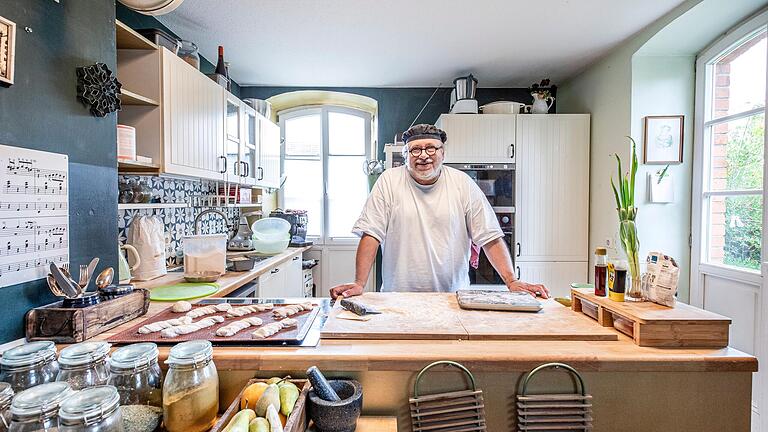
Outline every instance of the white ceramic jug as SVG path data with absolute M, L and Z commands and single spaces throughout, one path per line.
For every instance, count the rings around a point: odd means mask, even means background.
M 532 93 L 533 98 L 534 100 L 532 106 L 531 112 L 535 114 L 548 114 L 549 110 L 554 102 L 554 97 L 550 96 L 543 97 L 540 93 Z

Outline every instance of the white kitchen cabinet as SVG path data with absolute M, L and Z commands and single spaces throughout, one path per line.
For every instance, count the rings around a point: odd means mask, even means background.
M 445 147 L 445 163 L 514 163 L 516 159 L 516 132 L 515 127 L 517 115 L 491 114 L 474 115 L 470 114 L 444 114 L 439 117 L 437 126 L 445 131 L 447 135 L 447 141 Z
M 162 168 L 165 173 L 212 179 L 222 179 L 226 163 L 224 153 L 225 121 L 225 100 L 222 88 L 183 60 L 166 49 L 162 49 L 162 74 L 163 146 L 163 161 Z
M 588 263 L 586 262 L 520 262 L 516 263 L 516 272 L 519 279 L 529 283 L 543 284 L 549 291 L 552 297 L 562 297 L 570 295 L 570 283 L 586 283 L 588 279 Z
M 282 263 L 259 277 L 259 283 L 258 296 L 262 298 L 285 298 L 304 297 L 302 265 L 301 255 L 297 255 L 288 261 Z
M 257 176 L 255 181 L 257 186 L 273 188 L 279 188 L 281 183 L 281 168 L 280 159 L 281 147 L 280 130 L 279 126 L 263 116 L 256 114 L 259 120 L 260 138 L 260 161 Z
M 254 109 L 242 102 L 243 116 L 242 144 L 240 147 L 240 173 L 243 178 L 243 183 L 250 186 L 255 185 L 260 172 L 258 168 L 260 161 L 260 123 L 257 117 Z
M 589 153 L 590 133 L 589 124 L 590 116 L 586 114 L 547 115 L 518 115 L 516 125 L 516 192 L 515 241 L 514 253 L 516 262 L 564 261 L 569 262 L 588 262 L 589 184 Z

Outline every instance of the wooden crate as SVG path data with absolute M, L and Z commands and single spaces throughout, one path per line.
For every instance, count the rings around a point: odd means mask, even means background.
M 677 303 L 675 307 L 671 308 L 650 302 L 615 302 L 605 297 L 594 296 L 592 289 L 581 289 L 573 288 L 571 292 L 573 311 L 580 312 L 597 320 L 599 324 L 605 327 L 613 327 L 633 339 L 634 343 L 640 346 L 667 347 L 710 347 L 717 348 L 729 346 L 729 327 L 732 322 L 729 318 L 682 303 Z M 597 309 L 596 318 L 593 311 Z
M 28 341 L 46 340 L 58 343 L 74 343 L 81 342 L 146 314 L 149 307 L 149 291 L 144 289 L 136 289 L 131 293 L 112 300 L 107 300 L 95 305 L 83 308 L 63 308 L 61 301 L 30 310 L 26 315 L 26 337 Z
M 301 391 L 294 408 L 287 420 L 283 432 L 307 432 L 309 420 L 307 416 L 306 406 L 306 402 L 311 385 L 307 379 L 290 379 L 289 381 L 295 384 Z M 240 401 L 246 387 L 257 382 L 266 382 L 268 379 L 251 379 L 248 382 L 209 432 L 220 432 L 224 430 L 230 421 L 240 410 Z

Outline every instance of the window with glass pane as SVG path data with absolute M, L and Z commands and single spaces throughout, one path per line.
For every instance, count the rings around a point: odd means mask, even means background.
M 766 34 L 764 29 L 722 53 L 708 68 L 708 80 L 712 97 L 704 124 L 709 146 L 703 204 L 708 226 L 704 231 L 706 250 L 704 255 L 709 263 L 726 265 L 744 269 L 759 270 L 761 258 L 764 170 L 766 66 L 767 55 Z
M 370 118 L 367 113 L 331 107 L 312 108 L 287 114 L 282 122 L 285 139 L 285 160 L 284 164 L 287 180 L 283 190 L 283 203 L 286 208 L 307 209 L 309 222 L 308 235 L 320 238 L 320 242 L 332 239 L 345 239 L 356 238 L 351 230 L 362 209 L 369 191 L 368 178 L 363 171 L 370 145 Z

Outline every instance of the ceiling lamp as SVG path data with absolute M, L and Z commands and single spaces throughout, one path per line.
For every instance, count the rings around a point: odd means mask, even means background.
M 155 16 L 163 15 L 176 9 L 184 0 L 120 0 L 118 1 L 131 9 L 143 14 Z

